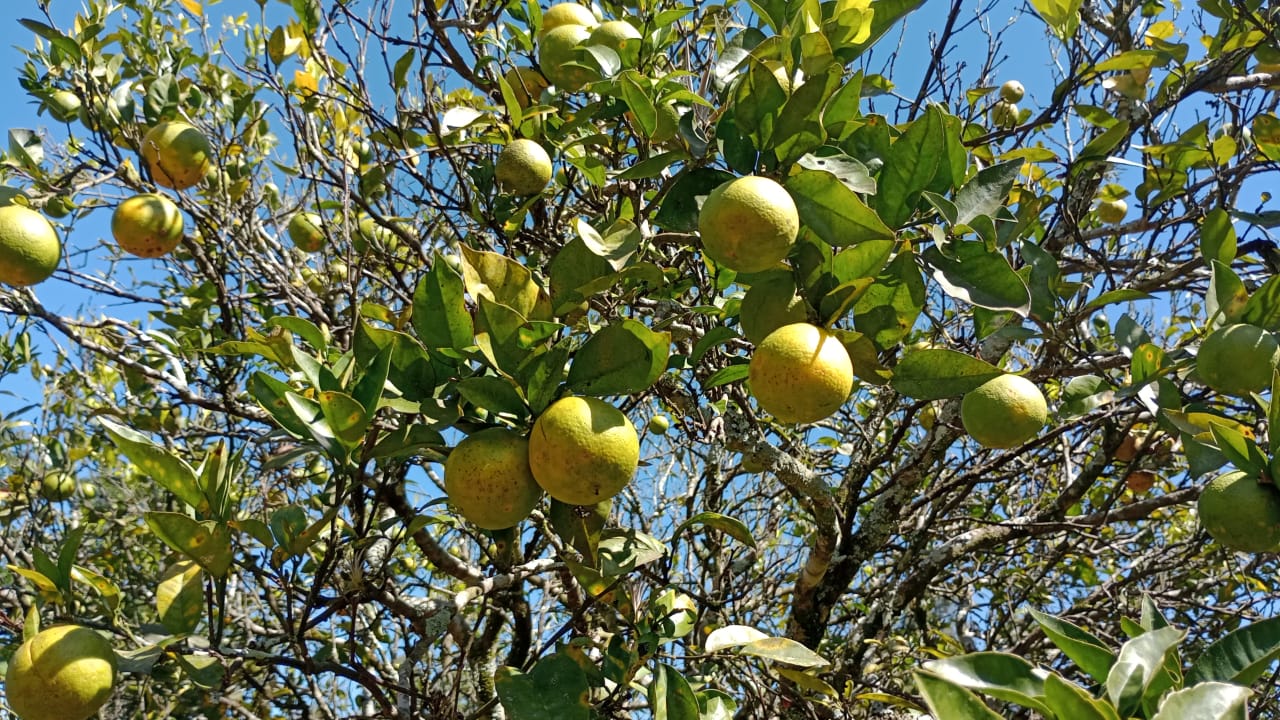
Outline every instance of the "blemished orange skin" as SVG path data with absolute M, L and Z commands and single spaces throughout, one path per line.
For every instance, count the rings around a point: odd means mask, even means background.
M 753 352 L 749 367 L 751 391 L 760 407 L 780 421 L 790 423 L 812 423 L 829 417 L 845 403 L 853 389 L 853 364 L 846 349 L 836 336 L 817 326 L 802 322 L 783 326 L 768 335 Z
M 453 450 L 445 462 L 445 488 L 451 502 L 468 521 L 483 529 L 496 530 L 512 527 L 528 516 L 541 498 L 542 492 L 533 477 L 529 462 L 528 440 L 515 431 L 505 428 L 488 428 L 464 438 Z

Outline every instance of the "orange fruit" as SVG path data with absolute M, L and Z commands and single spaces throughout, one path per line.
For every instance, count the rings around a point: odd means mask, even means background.
M 291 217 L 287 227 L 287 234 L 296 247 L 307 252 L 317 252 L 323 247 L 325 240 L 325 235 L 321 226 L 323 221 L 318 214 L 307 212 L 305 213 L 298 213 Z
M 22 720 L 86 720 L 95 714 L 109 699 L 114 689 L 117 659 L 109 641 L 92 629 L 75 625 L 58 625 L 42 631 L 19 647 L 10 661 L 5 677 L 6 700 L 11 710 Z
M 182 239 L 184 230 L 184 219 L 177 205 L 166 196 L 154 192 L 131 197 L 120 204 L 114 212 L 111 219 L 112 235 L 121 248 L 130 253 L 145 258 L 160 257 L 172 251 Z
M 1199 375 L 1209 387 L 1221 393 L 1244 396 L 1270 387 L 1274 371 L 1280 358 L 1280 345 L 1272 334 L 1261 328 L 1246 324 L 1235 324 L 1222 327 L 1211 333 L 1202 342 L 1197 354 L 1196 365 Z
M 964 396 L 961 403 L 961 417 L 964 428 L 979 444 L 989 448 L 1009 448 L 1018 446 L 1034 437 L 1047 422 L 1048 412 L 1044 396 L 1034 383 L 1018 375 L 1006 374 L 990 380 Z
M 556 28 L 568 25 L 577 25 L 589 28 L 594 27 L 598 24 L 598 20 L 589 8 L 573 3 L 560 3 L 552 6 L 543 12 L 540 36 L 545 35 Z
M 495 167 L 495 176 L 501 187 L 517 195 L 530 195 L 540 193 L 551 180 L 552 174 L 551 158 L 543 147 L 535 141 L 527 139 L 516 139 L 506 146 L 499 155 Z
M 53 227 L 40 213 L 20 205 L 0 206 L 0 283 L 15 287 L 30 286 L 47 279 L 57 267 L 61 257 L 62 249 L 61 241 Z
M 143 140 L 141 150 L 154 182 L 165 187 L 177 190 L 183 190 L 198 184 L 213 168 L 212 148 L 207 138 L 193 126 L 183 121 L 164 121 L 149 130 Z
M 529 461 L 535 480 L 552 498 L 571 505 L 592 505 L 615 496 L 626 486 L 638 469 L 639 443 L 635 428 L 623 413 L 605 401 L 591 397 L 567 396 L 553 403 L 535 421 L 529 440 Z
M 1245 552 L 1274 552 L 1280 544 L 1280 491 L 1273 485 L 1260 484 L 1257 479 L 1241 471 L 1232 471 L 1216 477 L 1204 487 L 1198 501 L 1198 513 L 1203 527 L 1217 542 L 1230 549 Z
M 742 273 L 760 272 L 776 265 L 787 256 L 799 232 L 798 211 L 792 198 L 782 186 L 770 179 L 757 176 L 747 176 L 726 182 L 713 190 L 704 202 L 699 215 L 699 230 L 706 255 L 721 265 Z
M 446 461 L 444 476 L 445 489 L 450 501 L 464 518 L 480 528 L 494 530 L 512 527 L 528 516 L 541 498 L 542 490 L 536 482 L 530 469 L 529 441 L 515 431 L 505 428 L 488 428 L 466 437 L 451 451 Z
M 831 415 L 848 399 L 854 385 L 853 364 L 847 351 L 838 338 L 821 327 L 802 322 L 782 326 L 768 335 L 754 350 L 749 365 L 749 378 L 751 391 L 761 408 L 783 423 L 809 423 L 821 420 Z
M 578 57 L 577 49 L 590 39 L 591 31 L 586 27 L 575 24 L 558 26 L 538 39 L 538 64 L 543 74 L 561 91 L 576 92 L 589 82 L 599 79 L 599 73 L 594 69 L 584 64 L 584 59 Z

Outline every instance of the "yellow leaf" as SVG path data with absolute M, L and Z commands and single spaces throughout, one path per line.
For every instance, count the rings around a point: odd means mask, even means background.
M 299 70 L 294 72 L 294 82 L 299 90 L 305 97 L 318 92 L 318 82 L 315 76 L 309 72 Z
M 200 3 L 196 0 L 179 0 L 180 4 L 189 12 L 198 17 L 203 17 L 203 9 Z

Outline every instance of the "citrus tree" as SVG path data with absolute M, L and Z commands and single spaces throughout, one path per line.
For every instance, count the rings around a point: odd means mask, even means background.
M 516 2 L 89 0 L 75 8 L 43 0 L 17 21 L 31 41 L 16 78 L 43 122 L 10 129 L 0 168 L 0 632 L 7 707 L 25 720 L 101 717 L 677 718 L 884 717 L 1228 718 L 1275 715 L 1276 556 L 1280 533 L 1275 394 L 1280 302 L 1273 196 L 1280 145 L 1277 11 L 1262 1 L 924 4 L 918 0 L 603 1 L 585 5 Z

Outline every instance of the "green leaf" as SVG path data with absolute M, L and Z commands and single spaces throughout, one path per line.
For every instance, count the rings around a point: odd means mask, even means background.
M 510 308 L 523 317 L 530 320 L 551 320 L 549 299 L 534 280 L 529 269 L 516 260 L 491 252 L 473 250 L 465 245 L 461 245 L 463 281 L 467 291 L 475 298 L 483 298 Z
M 1247 720 L 1247 700 L 1253 693 L 1249 688 L 1231 684 L 1216 682 L 1207 682 L 1172 692 L 1164 698 L 1157 713 L 1153 716 L 1151 720 Z
M 648 698 L 653 720 L 700 720 L 698 701 L 687 679 L 673 668 L 663 663 L 658 663 L 648 690 Z
M 525 674 L 512 667 L 502 666 L 495 674 L 495 686 L 501 703 L 509 720 L 587 720 L 591 717 L 590 690 L 588 679 L 580 666 L 570 657 L 560 652 L 539 660 L 530 673 Z
M 894 232 L 888 225 L 834 174 L 823 170 L 804 170 L 788 178 L 785 187 L 795 202 L 802 224 L 834 248 L 871 240 L 893 240 Z
M 904 337 L 914 325 L 925 304 L 926 289 L 919 269 L 911 253 L 899 253 L 877 278 L 875 282 L 854 305 L 854 319 L 856 329 L 868 337 L 882 350 L 891 347 Z
M 176 659 L 184 674 L 192 683 L 206 690 L 210 690 L 219 687 L 225 674 L 225 670 L 217 658 L 209 655 L 179 654 Z
M 471 317 L 467 310 L 464 298 L 464 285 L 462 277 L 449 267 L 441 253 L 436 250 L 429 270 L 423 275 L 416 288 L 413 301 L 412 323 L 417 336 L 428 347 L 462 350 L 474 344 L 474 333 Z
M 709 195 L 713 189 L 724 183 L 735 179 L 734 175 L 721 170 L 706 168 L 699 168 L 686 173 L 682 173 L 670 187 L 662 199 L 660 208 L 654 217 L 654 223 L 665 230 L 675 232 L 695 232 L 698 228 L 699 207 L 696 198 Z
M 1200 233 L 1200 251 L 1207 264 L 1215 260 L 1229 265 L 1235 258 L 1237 249 L 1237 236 L 1229 215 L 1225 209 L 1218 207 L 1209 211 L 1205 216 L 1201 224 Z
M 44 158 L 44 154 L 41 137 L 38 133 L 31 129 L 10 129 L 8 134 L 9 146 L 9 154 L 14 158 L 25 168 L 35 174 L 39 174 L 39 166 Z
M 527 415 L 527 406 L 517 390 L 508 379 L 494 376 L 473 376 L 459 381 L 457 385 L 459 394 L 474 406 L 496 413 L 504 413 L 517 416 Z
M 621 323 L 606 326 L 593 335 L 575 355 L 567 377 L 569 387 L 584 394 L 597 395 L 631 394 L 644 391 L 655 382 L 666 368 L 670 345 L 670 333 L 655 332 L 641 322 L 625 318 Z
M 933 400 L 963 395 L 992 379 L 1004 374 L 1002 370 L 980 359 L 950 349 L 926 349 L 906 353 L 895 368 L 891 384 L 899 393 L 920 400 Z
M 1103 293 L 1082 307 L 1080 313 L 1086 313 L 1113 304 L 1144 300 L 1153 298 L 1150 294 L 1136 289 L 1122 288 Z
M 768 635 L 752 627 L 741 625 L 730 625 L 715 629 L 709 634 L 704 643 L 703 650 L 707 653 L 713 653 L 730 648 L 740 647 L 769 637 Z
M 1003 206 L 1024 164 L 1019 158 L 983 168 L 955 194 L 954 202 L 957 212 L 956 223 L 967 225 L 976 217 L 994 217 Z
M 743 654 L 751 655 L 797 667 L 807 668 L 825 666 L 831 663 L 799 642 L 783 637 L 766 637 L 742 645 L 739 651 Z
M 1217 320 L 1220 314 L 1224 324 L 1237 322 L 1243 314 L 1249 300 L 1249 295 L 1241 279 L 1231 269 L 1228 264 L 1215 259 L 1210 261 L 1211 271 L 1210 290 L 1206 295 L 1206 309 L 1210 321 Z
M 310 432 L 307 425 L 294 411 L 286 397 L 293 392 L 293 388 L 284 382 L 259 371 L 252 375 L 249 382 L 249 390 L 255 399 L 282 428 L 299 439 L 310 438 Z
M 943 111 L 936 105 L 931 105 L 923 116 L 915 120 L 891 146 L 879 179 L 879 190 L 875 198 L 874 209 L 889 228 L 900 228 L 913 215 L 923 192 L 929 188 L 946 154 L 947 138 Z
M 1010 311 L 1026 317 L 1030 311 L 1031 293 L 1024 280 L 1012 268 L 1003 254 L 988 250 L 985 244 L 980 242 L 956 242 L 948 246 L 948 254 L 944 254 L 937 246 L 928 247 L 921 256 L 934 269 L 933 277 L 948 295 L 969 303 L 997 311 Z
M 121 600 L 121 590 L 117 584 L 104 576 L 83 566 L 75 565 L 70 569 L 70 578 L 75 581 L 89 586 L 94 589 L 111 613 L 118 612 Z
M 1193 663 L 1186 676 L 1186 684 L 1190 686 L 1212 681 L 1233 683 L 1244 686 L 1250 686 L 1262 676 L 1280 654 L 1280 617 L 1256 622 L 1233 631 L 1212 643 Z
M 841 62 L 847 64 L 862 54 L 878 41 L 884 34 L 897 25 L 902 18 L 924 4 L 924 0 L 877 0 L 874 4 L 869 35 L 866 39 L 845 47 L 836 48 L 834 52 Z
M 317 399 L 328 426 L 338 440 L 349 448 L 354 448 L 363 440 L 368 424 L 369 414 L 363 406 L 349 395 L 335 391 L 325 391 L 318 394 Z
M 227 525 L 210 521 L 198 522 L 181 513 L 163 512 L 145 512 L 144 519 L 149 528 L 172 549 L 190 558 L 215 577 L 224 579 L 232 564 L 231 534 Z
M 1120 720 L 1116 710 L 1110 705 L 1093 697 L 1082 688 L 1065 680 L 1055 673 L 1050 673 L 1044 683 L 1045 701 L 1054 716 L 1063 720 Z
M 1280 275 L 1272 275 L 1263 285 L 1251 294 L 1243 310 L 1240 321 L 1260 327 L 1270 331 L 1280 331 Z
M 704 511 L 690 518 L 684 522 L 673 532 L 672 537 L 676 537 L 684 530 L 699 525 L 707 527 L 724 533 L 753 549 L 757 547 L 756 543 L 747 525 L 739 520 L 722 514 L 709 511 Z
M 551 498 L 548 518 L 554 531 L 563 540 L 594 564 L 596 562 L 598 545 L 601 533 L 607 522 L 612 505 L 612 499 L 605 500 L 592 506 L 581 506 L 571 505 Z
M 1025 660 L 1015 655 L 997 652 L 977 652 L 924 663 L 924 669 L 939 678 L 965 688 L 979 692 L 1000 700 L 1013 703 L 1047 714 L 1049 710 L 1040 697 L 1044 695 L 1043 673 Z
M 1080 169 L 1087 168 L 1091 162 L 1099 162 L 1105 160 L 1111 152 L 1125 139 L 1129 136 L 1129 130 L 1130 126 L 1128 121 L 1120 121 L 1096 137 L 1089 141 L 1081 151 L 1076 161 L 1073 165 L 1073 169 Z M 1056 0 L 1047 0 L 1051 2 Z
M 772 147 L 774 127 L 787 99 L 787 94 L 769 68 L 753 56 L 748 63 L 747 72 L 736 86 L 733 96 L 734 117 L 740 131 L 752 140 L 756 149 L 765 150 Z
M 607 235 L 599 232 L 584 219 L 580 218 L 575 223 L 575 229 L 579 237 L 591 253 L 605 260 L 613 270 L 618 271 L 625 267 L 638 249 L 642 235 L 639 229 L 630 221 L 620 220 L 607 230 Z
M 277 316 L 269 319 L 263 325 L 264 329 L 281 328 L 301 338 L 313 347 L 318 352 L 322 353 L 328 348 L 325 334 L 320 328 L 310 321 L 300 317 L 284 316 Z
M 389 352 L 386 378 L 406 400 L 421 401 L 433 397 L 437 380 L 429 354 L 420 341 L 405 333 L 375 327 L 364 321 L 357 324 L 353 344 L 355 357 L 362 366 L 370 367 L 380 352 Z M 377 407 L 366 407 L 367 417 L 371 418 Z
M 696 693 L 699 707 L 699 720 L 732 720 L 736 717 L 737 709 L 736 702 L 727 694 L 721 691 L 712 689 L 713 690 L 701 690 Z
M 201 512 L 207 512 L 210 506 L 199 484 L 194 469 L 182 459 L 174 456 L 142 434 L 107 417 L 99 417 L 98 420 L 117 447 L 139 471 L 147 475 L 172 493 L 180 500 Z
M 841 72 L 810 73 L 803 84 L 794 90 L 788 98 L 777 120 L 773 137 L 774 154 L 780 164 L 789 165 L 806 154 L 822 146 L 826 139 L 826 132 L 821 120 L 821 109 L 838 86 L 841 78 Z M 806 58 L 814 58 L 814 54 L 807 54 Z
M 1000 716 L 993 712 L 974 694 L 965 688 L 925 671 L 914 671 L 913 675 L 916 686 L 933 716 L 939 720 L 999 720 Z
M 598 566 L 601 574 L 607 578 L 611 578 L 626 574 L 639 567 L 657 560 L 666 555 L 668 549 L 661 541 L 640 531 L 631 529 L 612 528 L 602 531 L 597 548 L 599 560 Z
M 1228 460 L 1239 469 L 1255 477 L 1261 476 L 1268 469 L 1268 460 L 1257 444 L 1232 427 L 1216 423 L 1210 423 L 1209 428 L 1217 447 Z
M 1106 647 L 1102 640 L 1071 622 L 1032 609 L 1030 613 L 1052 642 L 1083 671 L 1098 682 L 1103 682 L 1107 677 L 1116 659 L 1115 654 Z
M 749 374 L 749 365 L 745 362 L 727 365 L 714 373 L 704 382 L 702 386 L 707 389 L 716 387 L 745 379 Z
M 203 580 L 200 566 L 189 560 L 181 560 L 170 565 L 164 572 L 155 592 L 157 613 L 166 630 L 175 635 L 192 633 L 199 623 L 204 609 Z
M 868 195 L 874 195 L 877 189 L 876 182 L 867 166 L 862 162 L 839 151 L 833 151 L 830 147 L 821 149 L 821 154 L 811 154 L 800 158 L 796 164 L 805 170 L 831 173 L 851 191 Z M 878 216 L 875 221 L 880 222 Z
M 1105 683 L 1107 695 L 1123 717 L 1128 717 L 1140 704 L 1148 687 L 1157 676 L 1165 664 L 1166 656 L 1175 649 L 1187 634 L 1183 631 L 1170 626 L 1147 632 L 1125 643 L 1107 676 Z

